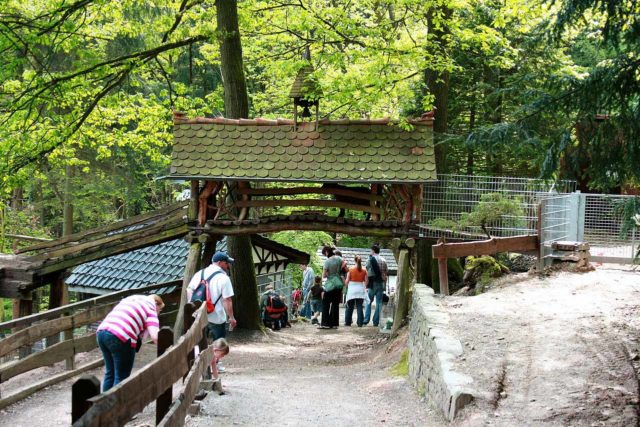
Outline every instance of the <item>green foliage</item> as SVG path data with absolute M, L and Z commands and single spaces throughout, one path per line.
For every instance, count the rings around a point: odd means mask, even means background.
M 51 234 L 46 228 L 41 225 L 40 219 L 31 208 L 19 211 L 10 208 L 0 204 L 0 253 L 11 253 L 16 249 L 27 247 L 35 243 L 12 238 L 5 234 L 27 235 L 26 236 L 45 238 L 51 238 Z
M 501 193 L 489 193 L 481 196 L 480 201 L 470 213 L 463 214 L 459 223 L 461 227 L 470 227 L 474 226 L 479 227 L 491 238 L 491 236 L 487 230 L 488 226 L 516 227 L 524 224 L 523 216 L 522 201 L 517 198 L 511 198 Z
M 297 249 L 310 255 L 310 265 L 316 275 L 322 274 L 322 265 L 319 258 L 316 253 L 318 247 L 328 243 L 332 243 L 332 237 L 328 234 L 324 232 L 300 231 L 282 231 L 271 235 L 270 238 L 278 242 Z M 290 265 L 286 268 L 291 272 L 294 285 L 297 286 L 301 283 L 302 277 L 302 270 L 296 265 Z

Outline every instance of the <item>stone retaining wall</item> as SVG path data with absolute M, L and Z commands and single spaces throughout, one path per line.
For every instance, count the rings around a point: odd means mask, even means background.
M 448 331 L 449 316 L 431 288 L 422 284 L 416 284 L 413 294 L 412 311 L 410 325 L 409 350 L 409 376 L 411 381 L 421 394 L 425 396 L 430 404 L 441 411 L 445 417 L 452 421 L 460 409 L 473 400 L 470 390 L 472 380 L 469 376 L 455 372 L 455 359 L 463 354 L 463 348 L 459 340 L 452 336 Z

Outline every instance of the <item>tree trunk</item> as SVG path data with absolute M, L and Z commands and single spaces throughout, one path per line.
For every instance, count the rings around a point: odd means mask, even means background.
M 72 192 L 72 180 L 74 173 L 73 166 L 67 165 L 65 169 L 64 194 L 63 207 L 63 226 L 62 235 L 65 236 L 69 235 L 73 233 L 73 218 L 74 208 L 73 204 L 71 190 Z
M 249 114 L 248 98 L 243 65 L 243 61 L 237 11 L 237 0 L 217 0 L 216 5 L 217 19 L 220 47 L 220 57 L 224 91 L 226 117 L 234 119 L 247 118 Z M 227 237 L 227 245 L 230 255 L 237 259 L 231 270 L 231 278 L 234 288 L 234 313 L 238 323 L 238 327 L 249 329 L 259 329 L 261 325 L 259 313 L 257 280 L 255 274 L 250 236 Z
M 196 241 L 191 243 L 187 258 L 183 279 L 183 283 L 181 291 L 181 295 L 179 307 L 173 331 L 183 331 L 184 318 L 183 309 L 187 302 L 187 288 L 193 275 L 199 270 L 202 250 L 202 244 Z M 174 333 L 174 340 L 176 343 L 181 335 L 180 333 Z
M 434 104 L 436 109 L 434 119 L 434 130 L 436 166 L 438 173 L 447 173 L 449 169 L 446 160 L 446 147 L 443 141 L 448 127 L 448 102 L 450 73 L 447 71 L 440 71 L 427 69 L 424 74 L 424 79 L 428 91 L 435 97 Z M 448 43 L 447 39 L 450 34 L 450 30 L 446 21 L 451 18 L 452 12 L 450 8 L 444 6 L 438 10 L 442 17 L 440 22 L 435 22 L 434 18 L 436 10 L 431 8 L 427 13 L 427 20 L 428 34 L 432 35 L 431 39 L 440 55 L 447 56 L 446 44 Z
M 410 266 L 410 250 L 402 248 L 400 251 L 398 259 L 398 282 L 396 286 L 396 309 L 393 322 L 393 332 L 397 331 L 402 326 L 405 319 L 407 317 L 410 304 L 411 287 L 413 277 Z

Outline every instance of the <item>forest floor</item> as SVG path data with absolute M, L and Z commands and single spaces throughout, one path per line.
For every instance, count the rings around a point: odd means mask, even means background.
M 456 369 L 471 376 L 476 401 L 462 411 L 454 426 L 514 425 L 637 426 L 640 359 L 640 273 L 606 266 L 590 273 L 578 274 L 559 271 L 546 276 L 510 275 L 496 283 L 487 293 L 472 297 L 448 297 L 442 301 L 451 314 L 451 329 L 464 345 L 464 354 L 456 360 Z M 279 332 L 252 333 L 235 331 L 230 334 L 231 353 L 223 360 L 227 371 L 221 375 L 225 395 L 210 394 L 203 400 L 201 414 L 187 418 L 187 426 L 231 425 L 298 425 L 341 426 L 346 425 L 441 426 L 446 424 L 409 385 L 405 376 L 397 376 L 394 369 L 406 347 L 406 331 L 392 341 L 373 327 L 341 327 L 336 330 L 321 331 L 309 324 L 301 322 Z M 16 426 L 49 425 L 69 425 L 71 380 L 48 388 L 27 399 L 0 412 L 1 424 Z M 132 426 L 153 425 L 153 404 L 128 424 Z M 145 345 L 136 362 L 137 368 L 152 359 L 156 347 Z M 23 382 L 57 368 L 43 368 L 43 371 L 15 378 Z M 92 372 L 100 378 L 102 368 Z M 8 382 L 2 387 L 16 387 Z

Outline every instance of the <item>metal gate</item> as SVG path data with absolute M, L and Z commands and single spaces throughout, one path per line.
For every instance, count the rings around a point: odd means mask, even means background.
M 544 196 L 540 198 L 540 228 L 541 244 L 540 253 L 541 259 L 550 254 L 552 243 L 558 241 L 584 241 L 590 244 L 591 260 L 597 262 L 628 264 L 633 263 L 639 247 L 640 235 L 638 228 L 631 218 L 629 212 L 633 212 L 640 203 L 638 198 L 633 196 L 573 193 L 564 195 Z

